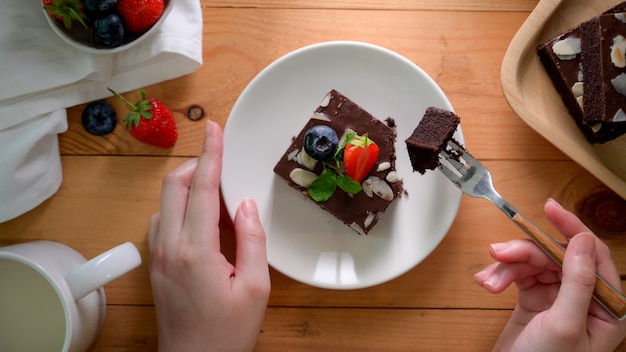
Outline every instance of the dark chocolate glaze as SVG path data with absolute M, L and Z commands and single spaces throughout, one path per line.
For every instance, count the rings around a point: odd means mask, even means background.
M 379 147 L 378 163 L 389 162 L 392 166 L 384 171 L 378 172 L 375 167 L 369 176 L 376 176 L 384 180 L 388 173 L 395 170 L 396 157 L 394 144 L 396 139 L 396 132 L 387 125 L 374 117 L 355 103 L 337 91 L 333 90 L 329 93 L 331 98 L 327 106 L 319 106 L 314 113 L 322 116 L 310 118 L 299 134 L 293 140 L 274 168 L 274 172 L 283 179 L 293 188 L 301 192 L 308 197 L 308 190 L 292 181 L 288 174 L 295 168 L 307 169 L 295 160 L 289 160 L 291 152 L 302 150 L 302 145 L 305 133 L 311 126 L 323 124 L 333 128 L 340 138 L 347 129 L 351 129 L 360 135 L 367 134 Z M 387 201 L 375 195 L 371 199 L 362 191 L 351 197 L 338 187 L 332 197 L 324 202 L 317 202 L 318 205 L 356 231 L 362 234 L 366 234 L 373 228 L 392 201 Z M 392 187 L 396 200 L 403 190 L 401 181 L 393 183 L 386 182 Z M 377 214 L 368 227 L 364 226 L 365 221 L 371 213 Z M 313 172 L 320 174 L 323 169 L 322 163 L 318 162 Z M 330 121 L 324 121 L 325 117 Z

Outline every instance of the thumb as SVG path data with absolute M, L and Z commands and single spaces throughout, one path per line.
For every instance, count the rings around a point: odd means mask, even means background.
M 593 235 L 589 233 L 580 233 L 572 238 L 567 246 L 562 269 L 563 274 L 561 286 L 557 297 L 551 310 L 554 310 L 560 321 L 574 331 L 586 331 L 587 316 L 595 285 L 596 279 L 596 270 L 595 239 Z

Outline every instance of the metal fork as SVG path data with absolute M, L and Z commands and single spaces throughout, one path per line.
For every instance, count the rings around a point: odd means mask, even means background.
M 462 147 L 452 140 L 447 144 L 450 149 L 445 148 L 440 154 L 440 161 L 438 169 L 466 194 L 472 197 L 485 198 L 491 202 L 528 235 L 532 241 L 557 263 L 562 266 L 565 250 L 561 244 L 541 229 L 517 210 L 502 197 L 498 194 L 493 186 L 491 174 L 482 163 L 478 161 Z M 607 282 L 600 276 L 596 274 L 596 285 L 594 291 L 594 298 L 612 315 L 620 321 L 626 318 L 626 297 Z

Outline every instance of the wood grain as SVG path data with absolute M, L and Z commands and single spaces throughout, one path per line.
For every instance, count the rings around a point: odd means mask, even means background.
M 259 335 L 256 351 L 317 351 L 321 350 L 348 351 L 426 351 L 456 350 L 461 345 L 464 351 L 485 351 L 495 342 L 502 326 L 506 321 L 510 312 L 504 310 L 402 309 L 269 308 Z M 145 306 L 108 306 L 104 331 L 93 351 L 126 351 L 130 352 L 155 351 L 157 345 L 156 326 L 154 322 L 154 308 Z M 477 316 L 481 318 L 479 324 L 467 324 L 467 320 Z M 388 343 L 390 336 L 395 340 L 392 346 Z
M 254 7 L 255 8 L 282 8 L 327 9 L 372 10 L 420 10 L 475 11 L 497 12 L 506 11 L 516 11 L 529 12 L 534 8 L 537 2 L 536 0 L 506 1 L 491 0 L 465 1 L 444 0 L 440 1 L 436 0 L 423 0 L 419 1 L 403 0 L 393 0 L 389 1 L 379 0 L 370 0 L 364 1 L 352 0 L 344 1 L 322 0 L 295 1 L 283 0 L 256 0 L 252 1 L 244 0 L 203 0 L 202 4 L 209 7 L 244 8 Z
M 161 178 L 188 158 L 109 156 L 64 156 L 62 160 L 65 180 L 60 190 L 40 207 L 14 220 L 0 224 L 0 245 L 4 245 L 37 239 L 50 239 L 70 244 L 87 257 L 92 257 L 107 249 L 125 241 L 131 241 L 140 249 L 144 262 L 140 268 L 106 286 L 108 302 L 112 304 L 152 304 L 147 267 L 149 252 L 147 245 L 148 218 L 159 209 Z M 490 296 L 472 282 L 472 274 L 491 262 L 486 250 L 490 243 L 525 237 L 523 233 L 486 200 L 464 197 L 457 217 L 450 231 L 441 244 L 422 264 L 399 278 L 388 283 L 359 291 L 332 291 L 315 288 L 298 283 L 276 272 L 272 271 L 273 287 L 269 305 L 282 306 L 358 306 L 417 307 L 510 308 L 514 303 L 513 291 L 506 295 Z M 586 200 L 609 190 L 572 161 L 485 161 L 485 165 L 491 170 L 495 184 L 501 194 L 541 227 L 552 233 L 556 233 L 543 216 L 542 205 L 549 196 L 579 213 L 591 205 Z M 594 231 L 610 244 L 620 272 L 626 274 L 626 230 L 598 226 Z M 232 228 L 224 226 L 224 248 L 233 258 Z M 533 192 L 527 192 L 531 184 Z
M 503 98 L 499 81 L 502 56 L 515 32 L 528 13 L 502 13 L 447 11 L 374 11 L 298 9 L 218 8 L 204 11 L 204 63 L 202 68 L 192 75 L 143 89 L 148 93 L 159 96 L 173 110 L 180 134 L 186 136 L 171 150 L 164 150 L 136 143 L 120 125 L 114 133 L 104 138 L 88 135 L 79 124 L 82 105 L 69 110 L 70 130 L 61 136 L 61 153 L 66 154 L 95 154 L 192 156 L 198 154 L 203 135 L 202 123 L 191 121 L 186 117 L 188 108 L 195 104 L 203 108 L 207 117 L 224 125 L 230 111 L 238 96 L 248 83 L 259 71 L 282 55 L 306 45 L 333 40 L 353 40 L 370 42 L 393 50 L 413 61 L 428 73 L 442 88 L 461 117 L 468 148 L 483 159 L 511 159 L 566 160 L 565 156 L 542 138 L 515 115 Z M 125 95 L 132 101 L 139 97 L 138 91 Z M 119 112 L 126 111 L 122 104 L 114 102 Z M 505 144 L 499 143 L 502 139 L 508 140 Z
M 502 327 L 508 319 L 511 311 L 478 309 L 467 310 L 449 309 L 394 309 L 330 308 L 276 308 L 270 307 L 267 311 L 265 320 L 261 328 L 255 351 L 319 351 L 323 350 L 348 351 L 488 351 L 497 339 Z M 154 310 L 152 306 L 109 306 L 103 333 L 93 351 L 125 351 L 129 352 L 156 351 L 157 339 Z M 616 351 L 623 351 L 626 347 L 623 342 Z

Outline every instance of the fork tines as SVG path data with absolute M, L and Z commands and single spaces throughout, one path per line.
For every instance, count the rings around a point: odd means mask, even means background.
M 468 170 L 474 165 L 478 164 L 478 161 L 471 156 L 467 151 L 453 140 L 449 140 L 447 144 L 449 148 L 444 148 L 439 154 L 440 157 L 439 168 L 445 175 L 453 181 L 457 181 L 468 173 Z

